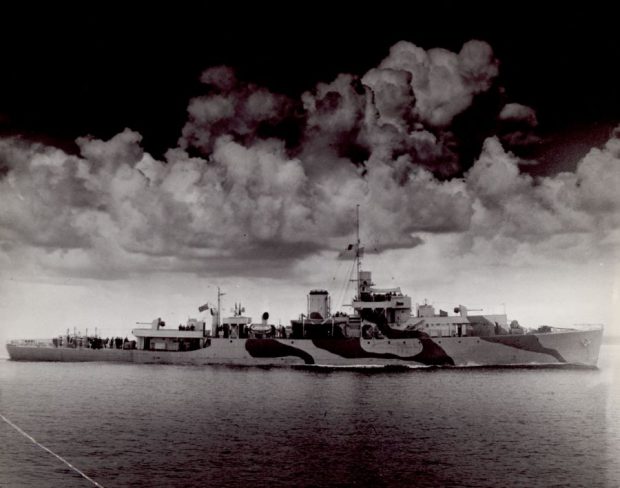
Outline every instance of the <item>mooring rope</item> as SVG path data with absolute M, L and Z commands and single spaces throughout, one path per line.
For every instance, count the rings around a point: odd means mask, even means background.
M 65 459 L 52 451 L 48 448 L 37 441 L 31 436 L 24 431 L 18 426 L 4 416 L 5 415 L 0 414 L 0 418 L 5 422 L 12 427 L 18 432 L 35 444 L 44 450 L 48 452 L 54 456 L 65 464 L 74 471 L 84 478 L 89 481 L 95 486 L 99 488 L 104 488 L 102 485 L 91 478 L 74 466 Z

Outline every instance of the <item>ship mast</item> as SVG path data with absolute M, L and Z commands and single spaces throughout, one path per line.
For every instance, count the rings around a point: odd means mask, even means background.
M 360 298 L 361 296 L 361 281 L 360 277 L 361 273 L 361 265 L 360 244 L 361 244 L 360 240 L 360 236 L 359 211 L 360 206 L 358 203 L 356 206 L 356 250 L 355 257 L 357 269 L 357 297 Z

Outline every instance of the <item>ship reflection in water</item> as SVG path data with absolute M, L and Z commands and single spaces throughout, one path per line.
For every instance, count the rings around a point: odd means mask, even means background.
M 620 346 L 603 346 L 599 369 L 418 369 L 403 373 L 343 371 L 336 374 L 306 370 L 216 367 L 202 368 L 168 365 L 76 364 L 1 361 L 0 374 L 0 412 L 39 441 L 104 486 L 182 487 L 207 486 L 472 486 L 481 487 L 616 486 L 620 476 L 620 393 L 612 373 L 620 370 Z M 87 486 L 81 478 L 1 421 L 0 478 L 7 487 Z

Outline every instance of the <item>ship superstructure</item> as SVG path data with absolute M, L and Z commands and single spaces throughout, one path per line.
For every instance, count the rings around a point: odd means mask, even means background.
M 404 365 L 413 366 L 471 366 L 570 365 L 596 367 L 602 336 L 602 326 L 586 326 L 560 329 L 543 326 L 528 332 L 515 321 L 509 323 L 506 314 L 482 314 L 463 305 L 456 306 L 451 314 L 426 302 L 413 308 L 411 299 L 399 287 L 381 288 L 373 283 L 371 272 L 362 269 L 363 248 L 359 236 L 359 210 L 358 206 L 356 243 L 349 246 L 355 260 L 356 292 L 350 305 L 351 312 L 333 311 L 329 291 L 322 289 L 311 290 L 308 295 L 306 313 L 291 321 L 291 327 L 269 324 L 269 313 L 263 313 L 260 322 L 253 322 L 240 304 L 235 304 L 234 315 L 220 319 L 222 293 L 218 287 L 217 307 L 202 305 L 198 311 L 211 313 L 211 325 L 204 319 L 189 319 L 183 326 L 169 327 L 159 318 L 132 331 L 136 341 L 102 339 L 98 337 L 61 337 L 48 341 L 13 341 L 6 345 L 10 356 L 13 360 L 82 361 L 120 361 L 145 363 L 263 365 L 378 366 Z

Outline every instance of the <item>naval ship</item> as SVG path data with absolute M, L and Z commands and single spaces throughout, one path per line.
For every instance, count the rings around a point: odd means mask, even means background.
M 508 322 L 506 314 L 472 314 L 465 305 L 457 305 L 451 314 L 425 303 L 412 308 L 412 300 L 398 288 L 377 288 L 373 282 L 371 272 L 362 269 L 363 248 L 360 243 L 358 218 L 357 241 L 349 247 L 355 263 L 357 289 L 348 313 L 331 311 L 331 300 L 328 291 L 320 289 L 310 291 L 307 298 L 307 310 L 287 326 L 276 326 L 269 323 L 269 314 L 265 312 L 260 322 L 254 323 L 240 304 L 236 305 L 233 316 L 220 319 L 221 293 L 218 287 L 218 307 L 200 306 L 199 312 L 211 312 L 211 324 L 207 327 L 207 320 L 189 319 L 186 325 L 170 328 L 160 317 L 148 323 L 149 327 L 132 329 L 134 340 L 118 338 L 112 340 L 66 333 L 51 340 L 13 340 L 6 345 L 11 360 L 38 361 L 98 361 L 208 365 L 215 364 L 257 366 L 294 365 L 334 367 L 399 367 L 550 366 L 596 367 L 604 328 L 599 325 L 587 325 L 570 328 L 539 327 L 534 330 L 526 330 L 516 321 Z

